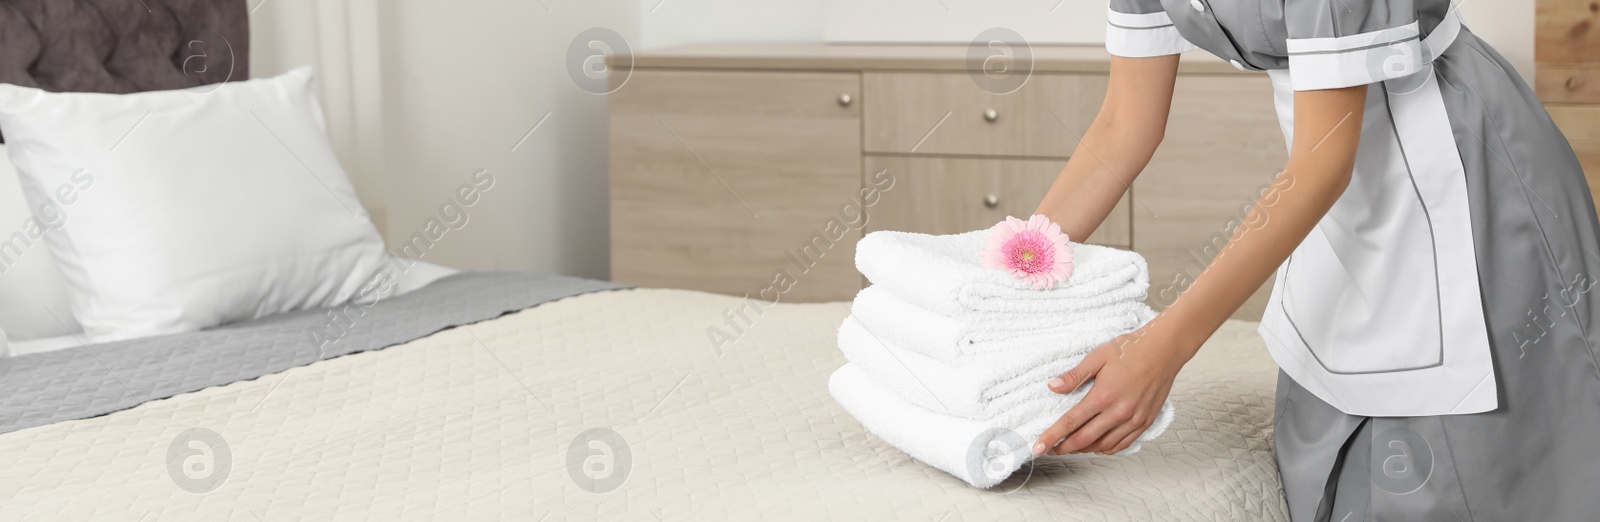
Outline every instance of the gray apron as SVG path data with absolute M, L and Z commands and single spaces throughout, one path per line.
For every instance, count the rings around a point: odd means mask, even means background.
M 1263 334 L 1281 368 L 1275 437 L 1284 489 L 1294 521 L 1431 520 L 1600 520 L 1600 341 L 1588 330 L 1600 317 L 1590 298 L 1600 274 L 1600 225 L 1576 156 L 1534 95 L 1505 60 L 1464 27 L 1451 23 L 1447 0 L 1111 0 L 1107 46 L 1113 54 L 1136 57 L 1178 53 L 1198 46 L 1244 69 L 1270 71 L 1279 88 L 1280 112 L 1292 91 L 1369 85 L 1358 164 L 1351 187 L 1280 271 Z M 1428 96 L 1434 110 L 1425 130 L 1418 127 L 1418 92 Z

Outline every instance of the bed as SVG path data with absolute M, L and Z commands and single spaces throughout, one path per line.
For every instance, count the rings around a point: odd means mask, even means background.
M 910 458 L 867 433 L 828 396 L 827 377 L 844 362 L 833 340 L 849 304 L 779 304 L 761 312 L 731 345 L 714 346 L 707 334 L 745 301 L 733 297 L 545 275 L 467 271 L 357 310 L 309 309 L 190 332 L 79 346 L 0 360 L 0 520 L 227 520 L 340 519 L 710 520 L 737 519 L 975 520 L 1005 518 L 1081 520 L 1284 520 L 1286 511 L 1271 448 L 1275 368 L 1250 323 L 1229 322 L 1180 376 L 1173 392 L 1179 420 L 1135 457 L 1036 462 L 996 488 L 981 491 Z M 236 0 L 147 0 L 133 3 L 61 1 L 45 11 L 59 23 L 41 24 L 43 48 L 21 47 L 26 61 L 0 51 L 0 82 L 33 82 L 48 89 L 123 92 L 188 87 L 241 78 L 247 62 L 246 5 Z M 0 28 L 19 28 L 15 10 L 40 9 L 38 1 L 0 0 Z M 195 41 L 226 42 L 205 56 L 209 67 L 188 69 Z M 84 43 L 137 42 L 98 53 L 66 52 Z M 338 324 L 336 343 L 312 334 Z M 152 24 L 140 12 L 171 18 Z
M 329 358 L 88 418 L 56 421 L 0 434 L 0 518 L 178 520 L 333 518 L 345 520 L 436 519 L 755 519 L 971 520 L 1018 517 L 1075 520 L 1284 520 L 1285 512 L 1270 445 L 1275 370 L 1249 322 L 1229 322 L 1186 369 L 1173 389 L 1180 416 L 1171 430 L 1135 457 L 1034 465 L 991 491 L 975 490 L 869 436 L 826 394 L 827 375 L 844 362 L 833 344 L 834 330 L 848 312 L 846 304 L 777 304 L 719 356 L 704 334 L 738 299 L 697 292 L 615 288 L 603 283 L 551 277 L 470 273 L 453 276 L 375 307 L 369 329 L 352 329 L 352 341 L 370 335 L 393 340 L 394 320 L 466 321 L 527 302 L 520 294 L 573 295 L 392 345 Z M 614 429 L 613 456 L 629 453 L 626 469 L 617 460 L 608 472 L 626 476 L 618 488 L 601 494 L 580 487 L 568 451 L 576 436 L 594 427 Z M 214 431 L 227 449 L 206 448 L 209 467 L 174 473 L 172 443 L 194 427 Z M 116 346 L 97 346 L 57 356 L 78 357 L 95 350 L 137 391 L 144 391 L 138 357 L 108 358 Z M 123 395 L 110 374 L 87 371 L 51 389 L 92 382 L 100 397 Z M 273 319 L 232 328 L 258 340 L 295 318 Z M 226 478 L 210 492 L 192 493 L 178 483 L 222 473 Z M 207 361 L 204 352 L 189 350 L 192 367 L 238 367 L 238 361 Z M 15 380 L 14 363 L 0 363 L 0 382 Z M 184 339 L 135 341 L 159 350 Z M 4 422 L 16 425 L 16 405 L 6 404 Z M 8 394 L 52 395 L 10 387 Z M 81 408 L 56 402 L 51 410 Z

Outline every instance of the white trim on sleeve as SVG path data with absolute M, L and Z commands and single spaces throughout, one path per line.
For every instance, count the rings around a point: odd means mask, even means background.
M 1286 49 L 1290 55 L 1313 53 L 1331 53 L 1356 51 L 1420 38 L 1420 31 L 1418 22 L 1413 22 L 1407 25 L 1340 37 L 1306 38 L 1292 38 L 1286 40 Z
M 1458 11 L 1453 8 L 1426 38 L 1421 36 L 1418 23 L 1341 37 L 1290 39 L 1286 41 L 1293 89 L 1298 91 L 1343 88 L 1396 79 L 1427 70 L 1426 66 L 1454 42 L 1461 29 L 1461 22 Z
M 1289 39 L 1286 43 L 1294 90 L 1334 89 L 1368 84 L 1406 76 L 1421 71 L 1428 61 L 1423 55 L 1418 24 L 1414 22 L 1404 26 L 1334 38 Z
M 1108 9 L 1107 20 L 1110 25 L 1131 29 L 1151 29 L 1174 25 L 1169 16 L 1164 10 L 1143 14 L 1125 13 Z
M 1108 9 L 1106 47 L 1109 53 L 1117 56 L 1135 58 L 1180 54 L 1198 48 L 1182 37 L 1165 12 L 1157 12 L 1141 14 L 1124 13 Z

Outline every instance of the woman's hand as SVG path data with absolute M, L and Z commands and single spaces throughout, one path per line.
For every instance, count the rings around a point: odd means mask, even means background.
M 1091 379 L 1095 381 L 1084 399 L 1044 432 L 1032 448 L 1033 455 L 1040 455 L 1048 451 L 1055 455 L 1092 452 L 1109 455 L 1125 450 L 1153 423 L 1168 395 L 1176 375 L 1193 351 L 1180 348 L 1158 327 L 1160 318 L 1139 329 L 1117 338 L 1092 351 L 1078 366 L 1047 383 L 1052 391 L 1063 394 L 1072 392 Z

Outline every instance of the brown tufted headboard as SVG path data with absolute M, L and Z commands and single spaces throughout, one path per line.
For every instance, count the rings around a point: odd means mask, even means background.
M 39 88 L 50 91 L 123 93 L 184 88 L 248 78 L 249 30 L 246 0 L 0 0 L 0 82 Z

